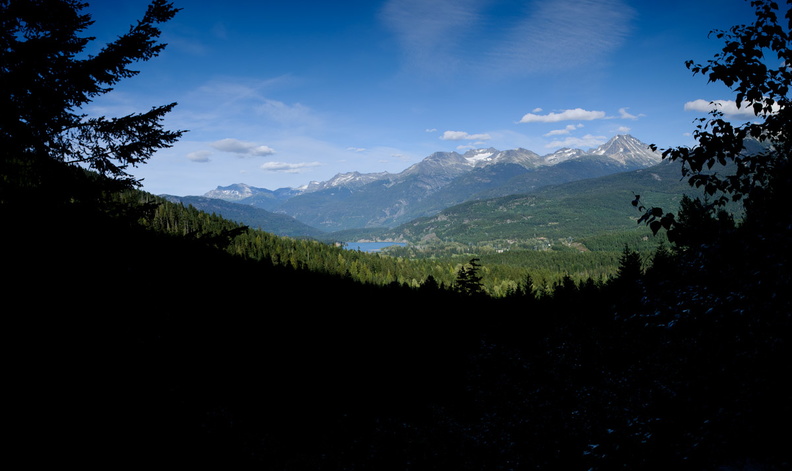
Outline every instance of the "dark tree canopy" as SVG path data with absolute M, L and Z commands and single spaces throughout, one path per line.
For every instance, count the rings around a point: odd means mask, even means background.
M 482 282 L 481 283 L 482 278 L 479 272 L 481 267 L 479 258 L 474 258 L 458 269 L 455 285 L 458 291 L 467 295 L 479 295 L 484 293 Z
M 158 53 L 155 24 L 173 16 L 173 7 L 156 1 L 144 19 L 95 58 L 77 59 L 87 40 L 75 35 L 90 22 L 74 1 L 0 1 L 3 49 L 1 53 L 0 210 L 0 255 L 6 275 L 2 285 L 12 357 L 6 377 L 14 410 L 14 448 L 32 460 L 72 460 L 96 469 L 114 469 L 120 461 L 140 469 L 153 463 L 183 468 L 292 470 L 296 469 L 587 470 L 791 470 L 787 425 L 792 419 L 789 387 L 792 319 L 789 200 L 792 183 L 788 173 L 788 103 L 780 84 L 762 91 L 762 106 L 771 105 L 755 128 L 765 133 L 771 152 L 743 157 L 715 116 L 699 134 L 700 148 L 666 153 L 694 170 L 712 161 L 739 159 L 747 180 L 711 179 L 747 205 L 748 219 L 737 221 L 720 214 L 723 200 L 684 200 L 671 226 L 684 250 L 659 251 L 644 271 L 639 255 L 625 246 L 616 283 L 577 285 L 569 274 L 549 293 L 526 276 L 523 291 L 509 299 L 491 299 L 481 285 L 482 262 L 475 257 L 458 270 L 456 283 L 446 296 L 440 276 L 453 274 L 446 266 L 428 259 L 437 270 L 418 291 L 396 282 L 381 286 L 368 281 L 408 264 L 326 246 L 317 250 L 315 241 L 279 238 L 179 204 L 163 202 L 148 220 L 106 217 L 111 211 L 95 211 L 90 200 L 76 201 L 75 183 L 92 183 L 78 162 L 124 188 L 135 185 L 126 168 L 179 135 L 160 130 L 158 122 L 170 105 L 125 118 L 89 120 L 78 108 L 130 73 L 125 67 Z M 9 218 L 6 207 L 40 193 L 50 195 L 41 208 L 27 204 Z M 788 30 L 767 28 L 778 52 L 789 42 Z M 771 24 L 772 3 L 757 1 L 758 18 Z M 352 266 L 356 276 L 369 270 L 367 283 L 356 283 L 341 273 Z M 714 80 L 746 69 L 741 65 L 719 71 Z M 751 34 L 728 50 L 750 49 Z M 64 191 L 54 201 L 52 186 L 64 180 Z M 216 249 L 238 233 L 229 253 Z M 139 191 L 125 191 L 127 201 L 140 201 Z M 742 64 L 751 56 L 738 55 L 725 63 Z M 666 220 L 652 211 L 648 221 L 662 225 Z M 427 271 L 406 272 L 408 279 L 419 279 Z M 746 90 L 743 99 L 758 103 Z
M 166 45 L 157 42 L 160 32 L 158 24 L 171 20 L 178 10 L 164 0 L 154 0 L 138 21 L 114 41 L 106 45 L 95 55 L 85 55 L 85 47 L 96 38 L 81 35 L 93 22 L 88 14 L 82 13 L 87 4 L 74 0 L 0 0 L 0 110 L 0 151 L 3 157 L 0 169 L 4 188 L 0 202 L 7 200 L 11 191 L 35 191 L 65 176 L 64 167 L 89 169 L 113 182 L 119 188 L 140 186 L 128 169 L 143 163 L 158 149 L 171 146 L 183 132 L 163 130 L 161 121 L 176 103 L 153 107 L 146 111 L 119 117 L 90 117 L 81 110 L 95 98 L 111 91 L 115 83 L 139 73 L 129 67 L 135 62 L 146 61 L 159 54 Z
M 789 173 L 790 132 L 792 132 L 792 112 L 789 93 L 792 82 L 792 14 L 789 0 L 785 8 L 780 8 L 776 2 L 764 0 L 752 0 L 751 4 L 755 11 L 755 20 L 751 24 L 735 26 L 726 31 L 717 30 L 710 33 L 716 38 L 724 41 L 723 49 L 704 65 L 688 60 L 685 65 L 695 74 L 705 75 L 709 82 L 719 82 L 732 89 L 736 106 L 750 109 L 757 118 L 740 126 L 727 119 L 721 110 L 714 108 L 709 117 L 699 119 L 693 134 L 698 144 L 692 148 L 684 147 L 664 149 L 663 158 L 681 163 L 683 175 L 692 186 L 703 189 L 708 197 L 708 205 L 715 214 L 730 202 L 742 202 L 749 212 L 764 200 L 770 188 L 779 186 L 778 181 Z M 644 212 L 640 222 L 647 222 L 655 232 L 663 228 L 668 229 L 671 238 L 679 222 L 672 213 L 666 213 L 660 208 L 644 208 L 636 197 L 634 204 Z M 761 143 L 761 149 L 748 149 L 745 144 L 751 140 Z M 728 166 L 728 171 L 722 171 L 717 166 Z

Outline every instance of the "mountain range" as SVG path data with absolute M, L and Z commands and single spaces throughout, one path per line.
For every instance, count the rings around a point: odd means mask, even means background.
M 377 236 L 382 240 L 395 240 L 415 243 L 435 240 L 506 248 L 544 241 L 548 244 L 564 239 L 577 242 L 584 241 L 586 248 L 594 250 L 588 243 L 595 239 L 617 234 L 638 234 L 642 237 L 651 233 L 646 226 L 637 224 L 640 212 L 630 204 L 639 193 L 643 203 L 675 211 L 684 195 L 698 196 L 700 192 L 681 179 L 681 166 L 674 162 L 662 162 L 654 166 L 597 177 L 577 180 L 557 185 L 547 185 L 530 192 L 470 201 L 447 208 L 434 215 L 414 219 L 395 228 L 383 231 Z
M 206 193 L 203 198 L 252 207 L 295 219 L 305 226 L 327 232 L 367 228 L 393 228 L 419 218 L 433 216 L 450 207 L 467 202 L 527 193 L 549 186 L 647 168 L 661 162 L 661 154 L 630 135 L 618 135 L 599 147 L 587 150 L 565 148 L 543 156 L 523 148 L 501 151 L 493 148 L 469 150 L 463 154 L 455 152 L 437 152 L 399 173 L 342 173 L 325 182 L 312 182 L 300 188 L 284 188 L 273 190 L 258 188 L 242 183 L 219 187 Z M 219 202 L 204 201 L 200 204 L 197 197 L 172 197 L 197 206 L 214 204 L 216 208 Z

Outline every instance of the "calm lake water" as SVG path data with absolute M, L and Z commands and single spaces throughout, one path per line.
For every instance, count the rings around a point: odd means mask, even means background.
M 385 247 L 396 245 L 402 246 L 406 246 L 406 243 L 388 242 L 346 242 L 345 248 L 349 250 L 359 250 L 365 252 L 375 252 Z

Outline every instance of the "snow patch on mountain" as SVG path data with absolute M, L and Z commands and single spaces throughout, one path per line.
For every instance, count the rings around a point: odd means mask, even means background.
M 562 148 L 550 154 L 544 156 L 544 163 L 548 165 L 553 165 L 572 159 L 579 157 L 585 154 L 581 149 Z
M 498 152 L 494 149 L 479 149 L 475 150 L 472 150 L 464 154 L 464 159 L 473 165 L 477 165 L 483 162 L 490 162 L 492 161 L 491 157 Z
M 422 179 L 426 185 L 441 186 L 456 177 L 479 168 L 497 164 L 517 164 L 529 169 L 545 166 L 549 166 L 591 155 L 606 157 L 625 167 L 647 167 L 658 163 L 662 160 L 660 152 L 651 150 L 648 145 L 629 135 L 617 135 L 601 146 L 587 151 L 579 149 L 564 148 L 543 156 L 522 148 L 502 151 L 493 148 L 468 150 L 464 155 L 454 152 L 436 152 L 397 174 L 385 172 L 364 174 L 357 172 L 341 173 L 324 182 L 313 181 L 296 189 L 289 189 L 293 194 L 306 193 L 341 187 L 353 190 L 375 181 L 383 181 L 386 187 L 396 184 L 409 178 L 417 177 Z M 232 201 L 240 200 L 268 190 L 251 187 L 245 184 L 235 184 L 208 192 L 204 196 Z
M 239 183 L 223 187 L 224 186 L 219 186 L 214 190 L 207 192 L 204 196 L 211 198 L 233 201 L 241 200 L 255 195 L 259 189 L 255 188 L 243 183 Z
M 322 182 L 312 181 L 308 184 L 300 187 L 299 189 L 304 192 L 311 192 L 331 188 L 343 187 L 348 188 L 353 188 L 361 186 L 374 181 L 386 179 L 392 174 L 385 172 L 362 174 L 357 171 L 337 174 L 329 180 Z
M 606 143 L 590 151 L 591 154 L 606 156 L 624 165 L 643 166 L 649 166 L 659 163 L 662 159 L 661 153 L 654 151 L 647 145 L 629 135 L 617 135 Z

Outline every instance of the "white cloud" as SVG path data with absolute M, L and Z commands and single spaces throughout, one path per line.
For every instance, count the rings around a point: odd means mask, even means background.
M 264 145 L 260 145 L 255 143 L 243 141 L 237 139 L 227 138 L 210 144 L 212 147 L 223 152 L 233 153 L 245 156 L 261 156 L 270 155 L 275 153 L 274 149 Z
M 186 155 L 187 159 L 188 159 L 194 162 L 203 163 L 209 162 L 209 157 L 212 153 L 209 151 L 203 150 L 191 152 Z
M 545 145 L 546 148 L 562 148 L 560 147 L 578 148 L 595 147 L 604 144 L 607 140 L 606 136 L 596 136 L 588 134 L 581 138 L 575 137 L 568 137 L 562 140 L 553 141 Z
M 621 126 L 616 129 L 616 132 L 621 134 L 628 133 L 631 131 L 631 128 L 625 126 Z
M 366 148 L 351 147 L 347 147 L 347 149 L 346 150 L 354 152 L 362 152 L 366 151 Z
M 684 110 L 687 111 L 710 112 L 714 109 L 717 109 L 727 116 L 749 117 L 750 118 L 756 117 L 752 108 L 746 101 L 739 109 L 737 106 L 735 101 L 729 100 L 717 100 L 709 101 L 701 99 L 687 102 L 684 105 Z M 776 106 L 773 111 L 780 109 Z
M 276 123 L 292 126 L 303 126 L 316 127 L 321 125 L 322 121 L 312 109 L 299 103 L 289 104 L 280 101 L 265 98 L 255 108 L 255 112 L 271 120 Z
M 492 137 L 488 134 L 470 134 L 466 132 L 460 131 L 445 131 L 439 139 L 446 140 L 488 140 Z
M 644 116 L 643 114 L 639 115 L 633 115 L 628 112 L 627 111 L 628 108 L 624 107 L 619 109 L 620 117 L 620 118 L 625 119 L 637 119 L 640 117 Z
M 564 135 L 568 134 L 578 128 L 582 127 L 584 125 L 580 124 L 576 124 L 578 125 L 568 125 L 564 128 L 562 129 L 552 130 L 544 135 L 544 136 L 548 137 L 556 135 Z
M 253 148 L 251 152 L 252 154 L 257 156 L 270 155 L 275 153 L 275 150 L 267 146 L 263 145 L 259 146 L 257 146 Z
M 579 108 L 565 110 L 559 113 L 552 112 L 545 115 L 540 115 L 532 113 L 528 113 L 521 118 L 520 123 L 528 123 L 537 122 L 546 123 L 573 120 L 589 120 L 604 119 L 606 116 L 605 112 L 601 111 L 590 111 Z
M 290 163 L 270 161 L 272 162 L 267 162 L 261 165 L 260 168 L 266 171 L 274 172 L 295 173 L 299 173 L 303 169 L 313 167 L 321 166 L 322 163 L 316 162 Z

